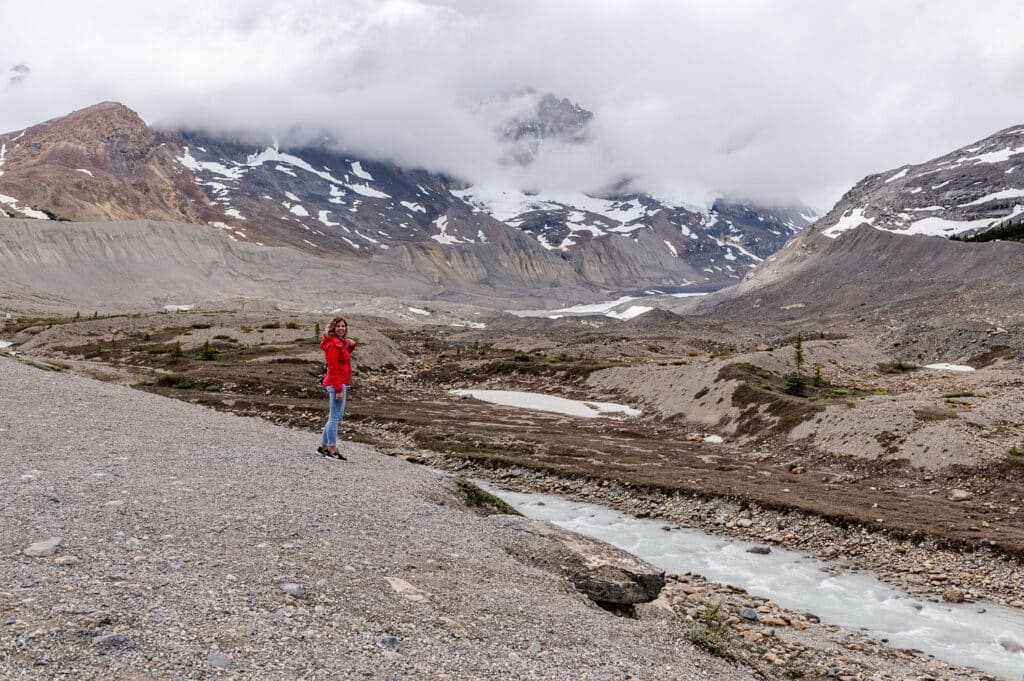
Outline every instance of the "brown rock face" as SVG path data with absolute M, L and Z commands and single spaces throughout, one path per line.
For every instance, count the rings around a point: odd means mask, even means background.
M 17 198 L 20 205 L 48 213 L 54 218 L 74 221 L 148 219 L 184 222 L 199 222 L 217 218 L 206 197 L 196 186 L 190 173 L 173 161 L 177 146 L 169 139 L 166 144 L 132 109 L 108 101 L 0 138 L 6 149 L 0 177 L 0 193 Z

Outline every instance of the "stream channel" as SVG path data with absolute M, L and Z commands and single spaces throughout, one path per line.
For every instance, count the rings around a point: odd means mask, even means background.
M 789 611 L 813 613 L 824 623 L 866 632 L 879 639 L 886 638 L 893 647 L 918 649 L 955 665 L 973 667 L 1012 681 L 1024 679 L 1024 612 L 989 603 L 952 604 L 921 599 L 886 585 L 870 574 L 849 572 L 834 574 L 836 566 L 799 552 L 772 547 L 767 556 L 747 552 L 754 545 L 681 527 L 665 532 L 665 521 L 639 519 L 602 506 L 572 501 L 555 495 L 510 492 L 479 480 L 474 483 L 506 501 L 525 516 L 546 521 L 575 532 L 610 543 L 637 556 L 670 573 L 693 573 L 717 583 L 741 587 L 753 595 L 768 598 Z

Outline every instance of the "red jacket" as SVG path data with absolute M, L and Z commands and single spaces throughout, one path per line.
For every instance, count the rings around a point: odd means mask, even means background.
M 342 385 L 347 385 L 351 383 L 351 353 L 346 343 L 335 336 L 324 335 L 321 340 L 320 347 L 324 352 L 324 356 L 327 367 L 327 373 L 321 384 L 325 386 L 333 386 L 336 392 L 340 392 Z

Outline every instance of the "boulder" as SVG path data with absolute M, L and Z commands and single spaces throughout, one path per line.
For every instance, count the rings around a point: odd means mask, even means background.
M 491 521 L 508 531 L 510 536 L 506 547 L 513 556 L 570 579 L 577 589 L 602 606 L 626 606 L 653 601 L 658 596 L 666 581 L 664 571 L 624 551 L 604 542 L 573 533 L 545 522 L 514 516 L 491 516 Z

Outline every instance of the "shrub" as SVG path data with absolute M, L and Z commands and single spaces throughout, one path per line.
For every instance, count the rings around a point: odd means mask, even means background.
M 1008 455 L 1016 457 L 1024 456 L 1024 451 L 1017 445 L 1015 444 L 1009 448 Z
M 290 321 L 285 324 L 285 328 L 292 329 L 296 329 L 298 328 L 298 324 L 294 321 Z
M 170 356 L 174 358 L 182 358 L 183 354 L 180 341 L 176 341 L 170 352 Z
M 806 395 L 806 380 L 804 376 L 797 372 L 786 375 L 785 385 L 783 389 L 785 393 L 796 396 L 802 397 Z
M 203 345 L 200 352 L 199 359 L 203 361 L 209 361 L 215 358 L 217 354 L 217 351 L 211 347 L 208 339 Z

